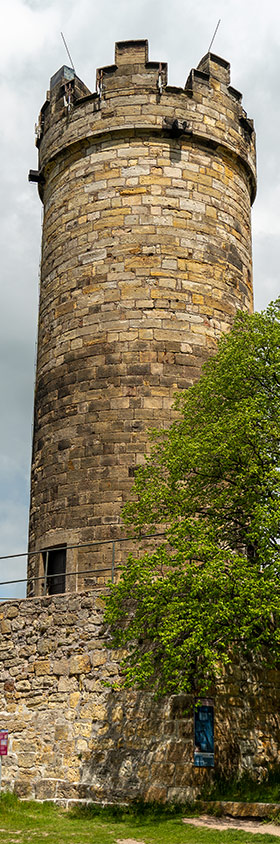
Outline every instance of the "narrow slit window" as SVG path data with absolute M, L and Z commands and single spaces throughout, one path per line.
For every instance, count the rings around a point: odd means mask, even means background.
M 57 594 L 65 592 L 66 574 L 66 546 L 62 547 L 57 547 L 44 552 L 43 558 L 44 560 L 44 573 L 45 577 L 44 584 L 44 592 L 50 595 Z
M 214 706 L 207 703 L 196 706 L 194 714 L 194 742 L 195 746 L 194 753 L 194 765 L 197 767 L 214 767 Z

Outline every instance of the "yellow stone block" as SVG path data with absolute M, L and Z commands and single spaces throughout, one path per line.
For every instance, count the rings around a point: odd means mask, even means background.
M 201 262 L 192 260 L 188 260 L 187 263 L 188 272 L 196 272 L 200 273 L 202 269 L 202 265 Z
M 89 704 L 81 708 L 80 713 L 80 717 L 86 719 L 84 720 L 90 719 L 99 721 L 103 721 L 105 718 L 107 713 L 104 705 L 91 702 Z
M 128 187 L 119 191 L 119 194 L 122 196 L 139 194 L 143 194 L 147 193 L 145 187 L 135 186 L 136 187 L 131 186 L 133 187 Z
M 123 717 L 123 709 L 122 705 L 119 704 L 115 706 L 112 712 L 112 722 L 117 722 L 122 721 Z
M 105 178 L 110 181 L 110 180 L 121 177 L 121 173 L 120 169 L 116 168 L 113 169 L 105 172 Z
M 206 206 L 206 215 L 215 219 L 217 218 L 217 210 L 212 206 Z
M 55 728 L 55 741 L 58 741 L 68 739 L 68 728 L 66 724 L 57 724 Z
M 151 329 L 140 329 L 139 332 L 139 339 L 148 340 L 153 338 L 153 330 Z
M 205 114 L 203 120 L 203 121 L 206 125 L 210 125 L 211 126 L 215 125 L 215 122 L 214 118 L 210 117 L 209 116 Z
M 155 268 L 151 273 L 152 279 L 156 279 L 155 280 L 162 278 L 164 279 L 164 286 L 166 283 L 165 279 L 170 277 L 170 275 L 171 275 L 169 270 L 167 271 L 161 269 L 157 269 Z
M 186 229 L 187 224 L 187 220 L 191 218 L 192 216 L 191 212 L 189 212 L 185 211 L 180 213 L 184 214 L 184 219 L 182 216 L 178 217 L 174 217 L 172 225 L 176 228 Z
M 40 659 L 34 663 L 34 667 L 35 673 L 38 676 L 42 676 L 50 674 L 51 670 L 50 661 L 49 659 Z
M 99 665 L 104 665 L 107 660 L 107 656 L 108 656 L 107 652 L 104 647 L 104 649 L 96 650 L 92 653 L 92 664 L 94 668 L 101 666 Z
M 80 734 L 85 738 L 90 738 L 92 734 L 92 724 L 87 722 L 80 724 Z
M 88 673 L 91 669 L 91 662 L 88 654 L 79 654 L 71 656 L 69 663 L 69 675 L 84 673 Z
M 100 285 L 96 285 L 96 284 L 94 285 L 90 285 L 86 287 L 83 287 L 81 293 L 82 291 L 82 295 L 88 295 L 93 292 L 96 292 L 100 290 Z
M 233 169 L 226 164 L 225 167 L 225 174 L 226 176 L 230 181 L 234 179 L 234 174 L 235 176 Z
M 215 91 L 219 92 L 221 89 L 221 85 L 220 81 L 218 81 L 215 77 L 211 77 L 211 86 Z
M 140 184 L 145 185 L 160 185 L 163 187 L 171 186 L 171 178 L 167 177 L 150 175 L 140 175 L 139 180 Z
M 127 271 L 136 267 L 146 266 L 147 264 L 148 269 L 150 267 L 159 266 L 161 259 L 159 255 L 154 255 L 152 256 L 148 255 L 143 254 L 133 257 L 135 258 L 130 258 L 125 260 L 125 270 Z
M 70 708 L 75 708 L 79 705 L 81 696 L 80 692 L 72 692 L 69 697 L 69 702 Z
M 130 299 L 143 298 L 143 289 L 140 287 L 136 288 L 134 284 L 122 283 L 120 284 L 121 292 L 121 298 L 124 299 Z
M 210 176 L 200 172 L 197 176 L 197 183 L 200 184 L 208 186 L 211 186 L 212 182 L 212 178 Z
M 114 217 L 109 214 L 94 222 L 94 230 L 100 230 L 110 228 L 113 226 L 119 226 L 123 227 L 124 223 L 124 218 L 123 209 L 121 209 L 122 213 L 120 215 L 120 209 L 116 209 L 119 216 Z M 130 213 L 130 208 L 129 211 Z
M 98 596 L 95 601 L 95 607 L 99 609 L 104 609 L 105 603 L 105 598 L 101 597 Z

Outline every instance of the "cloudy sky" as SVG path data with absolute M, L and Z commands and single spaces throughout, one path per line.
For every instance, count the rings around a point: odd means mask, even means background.
M 1 20 L 0 43 L 0 93 L 2 126 L 0 139 L 1 203 L 0 354 L 1 407 L 0 468 L 0 555 L 18 553 L 26 550 L 29 495 L 29 485 L 38 289 L 38 276 L 42 214 L 36 186 L 27 182 L 28 169 L 37 167 L 37 156 L 34 141 L 34 125 L 49 85 L 49 79 L 60 66 L 68 61 L 60 34 L 62 30 L 69 45 L 77 73 L 92 91 L 95 87 L 95 68 L 114 62 L 114 41 L 134 38 L 149 38 L 150 60 L 167 61 L 169 66 L 169 83 L 183 86 L 189 72 L 207 51 L 217 22 L 221 18 L 213 50 L 231 62 L 231 83 L 243 93 L 243 104 L 250 118 L 254 118 L 257 135 L 258 165 L 258 192 L 253 211 L 255 309 L 260 310 L 279 294 L 280 166 L 279 140 L 280 134 L 279 90 L 280 86 L 280 5 L 271 0 L 264 4 L 249 0 L 169 0 L 104 0 L 98 3 L 93 0 L 0 0 Z M 1 561 L 0 580 L 25 576 L 25 561 Z M 24 595 L 24 586 L 10 586 L 0 590 L 0 595 L 10 597 Z

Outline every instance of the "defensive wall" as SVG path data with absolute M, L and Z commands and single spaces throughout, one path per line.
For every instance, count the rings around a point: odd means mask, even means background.
M 175 696 L 156 701 L 151 694 L 132 691 L 113 691 L 103 683 L 118 682 L 120 653 L 106 649 L 106 632 L 103 626 L 104 591 L 8 601 L 0 607 L 1 646 L 0 713 L 1 727 L 9 730 L 9 756 L 3 760 L 3 787 L 13 790 L 21 797 L 56 800 L 68 805 L 77 800 L 91 800 L 99 802 L 128 802 L 133 799 L 180 801 L 192 799 L 205 781 L 211 779 L 214 769 L 194 767 L 194 699 L 183 696 Z M 254 776 L 263 776 L 268 766 L 278 761 L 280 730 L 279 708 L 280 672 L 252 669 L 249 675 L 236 664 L 212 694 L 214 708 L 215 770 L 227 775 L 248 771 Z

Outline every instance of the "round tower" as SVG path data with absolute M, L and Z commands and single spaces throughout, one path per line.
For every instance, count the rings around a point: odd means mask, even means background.
M 148 61 L 148 41 L 117 42 L 114 64 L 98 70 L 96 92 L 92 94 L 69 67 L 62 67 L 53 77 L 37 124 L 38 171 L 31 171 L 30 180 L 37 181 L 44 208 L 30 515 L 29 577 L 42 575 L 47 555 L 31 555 L 49 547 L 52 570 L 61 573 L 56 582 L 58 590 L 82 588 L 77 573 L 101 564 L 106 546 L 100 546 L 98 558 L 84 543 L 120 537 L 120 511 L 130 492 L 133 476 L 148 449 L 148 427 L 170 425 L 174 390 L 186 388 L 200 374 L 202 363 L 214 349 L 218 335 L 229 328 L 237 308 L 252 310 L 251 226 L 249 210 L 255 195 L 255 136 L 253 126 L 241 104 L 241 94 L 230 85 L 230 65 L 223 59 L 209 52 L 189 75 L 184 89 L 167 86 L 167 64 Z M 74 573 L 64 581 L 64 568 Z M 41 595 L 41 585 L 34 590 Z

